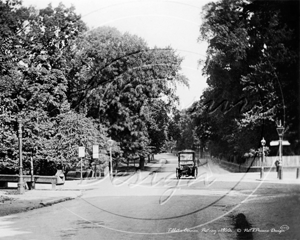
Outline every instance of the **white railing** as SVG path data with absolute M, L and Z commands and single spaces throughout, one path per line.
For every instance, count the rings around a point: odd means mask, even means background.
M 294 155 L 296 156 L 283 156 L 283 166 L 300 166 L 300 156 L 298 155 Z M 279 159 L 279 156 L 266 156 L 265 159 L 262 164 L 264 166 L 274 166 L 275 161 Z M 249 157 L 243 165 L 242 163 L 242 165 L 247 167 L 251 165 L 252 162 L 252 166 L 260 166 L 260 158 L 258 157 L 254 158 L 256 159 L 250 158 Z

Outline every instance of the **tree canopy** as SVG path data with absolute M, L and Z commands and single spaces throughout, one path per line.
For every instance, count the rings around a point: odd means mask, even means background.
M 15 171 L 18 167 L 17 134 L 18 120 L 22 120 L 23 130 L 23 147 L 25 164 L 32 156 L 39 173 L 46 174 L 49 166 L 75 167 L 77 160 L 78 146 L 82 145 L 89 149 L 87 158 L 91 158 L 91 146 L 96 143 L 103 149 L 107 148 L 108 137 L 112 138 L 120 148 L 115 148 L 114 155 L 126 157 L 135 154 L 143 156 L 147 153 L 148 145 L 154 143 L 158 150 L 162 147 L 167 138 L 165 130 L 169 120 L 169 114 L 178 98 L 175 93 L 177 83 L 187 84 L 187 79 L 182 75 L 180 65 L 183 59 L 170 47 L 150 49 L 145 41 L 137 36 L 119 32 L 116 28 L 105 27 L 89 30 L 73 7 L 67 9 L 62 3 L 55 7 L 49 6 L 38 10 L 33 7 L 25 7 L 17 0 L 0 1 L 0 115 L 1 136 L 0 141 L 0 171 Z
M 220 0 L 209 3 L 203 7 L 199 41 L 208 41 L 207 55 L 206 60 L 203 64 L 203 73 L 207 80 L 208 87 L 204 91 L 201 97 L 189 108 L 175 115 L 174 119 L 171 123 L 169 132 L 177 142 L 177 148 L 194 148 L 200 145 L 202 149 L 208 147 L 212 155 L 229 157 L 233 155 L 241 156 L 254 150 L 260 148 L 262 138 L 266 139 L 268 143 L 279 138 L 276 131 L 276 125 L 280 119 L 286 130 L 284 137 L 291 143 L 291 154 L 300 154 L 300 130 L 299 126 L 300 114 L 299 49 L 299 1 Z
M 120 142 L 120 146 L 125 155 L 136 154 L 144 155 L 148 145 L 151 144 L 151 137 L 154 137 L 153 130 L 157 128 L 158 117 L 156 111 L 160 109 L 167 114 L 171 109 L 173 102 L 177 100 L 175 93 L 176 82 L 180 82 L 187 83 L 186 78 L 180 74 L 180 65 L 183 59 L 176 55 L 175 51 L 169 47 L 162 49 L 156 48 L 150 49 L 144 40 L 134 35 L 128 33 L 122 34 L 117 29 L 108 27 L 103 27 L 87 32 L 78 42 L 73 67 L 78 67 L 78 61 L 81 67 L 80 74 L 75 74 L 70 96 L 72 104 L 75 108 L 84 108 L 88 116 L 97 119 L 106 126 L 111 137 L 116 141 Z M 148 131 L 153 131 L 150 136 Z
M 198 113 L 195 114 L 198 130 L 204 134 L 209 128 L 210 138 L 215 154 L 242 154 L 253 148 L 259 147 L 262 137 L 270 141 L 278 138 L 276 131 L 276 121 L 281 120 L 287 130 L 285 137 L 292 142 L 294 153 L 299 153 L 299 95 L 299 23 L 298 19 L 299 11 L 299 1 L 268 1 L 223 0 L 209 3 L 203 8 L 203 22 L 201 26 L 199 40 L 204 40 L 208 42 L 207 56 L 203 70 L 207 78 L 208 86 L 197 106 L 193 109 Z

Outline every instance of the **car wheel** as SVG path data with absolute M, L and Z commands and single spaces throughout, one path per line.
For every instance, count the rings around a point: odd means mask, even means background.
M 180 170 L 176 169 L 176 178 L 179 179 L 180 178 L 179 171 Z
M 196 180 L 198 173 L 198 169 L 196 167 L 194 170 L 194 177 Z

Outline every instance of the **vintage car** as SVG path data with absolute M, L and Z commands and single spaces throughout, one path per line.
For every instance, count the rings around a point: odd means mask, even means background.
M 176 175 L 177 179 L 180 179 L 182 176 L 187 177 L 191 176 L 195 178 L 196 178 L 198 173 L 198 169 L 196 164 L 195 153 L 193 150 L 184 150 L 179 152 L 178 153 L 178 168 L 176 168 Z

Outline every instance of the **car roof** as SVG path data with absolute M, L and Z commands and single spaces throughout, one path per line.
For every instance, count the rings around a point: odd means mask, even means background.
M 179 151 L 178 154 L 183 153 L 195 153 L 195 151 L 187 149 L 185 150 Z

